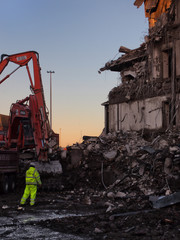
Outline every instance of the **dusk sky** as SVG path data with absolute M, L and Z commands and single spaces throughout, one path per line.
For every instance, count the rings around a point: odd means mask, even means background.
M 104 108 L 100 105 L 108 99 L 108 94 L 111 89 L 120 83 L 119 74 L 108 71 L 99 74 L 98 70 L 106 64 L 104 63 L 122 56 L 118 52 L 120 45 L 132 49 L 138 48 L 144 41 L 144 36 L 148 34 L 148 20 L 145 18 L 143 5 L 137 9 L 133 4 L 135 0 L 0 0 L 1 5 L 0 12 L 1 31 L 0 46 L 0 54 L 13 54 L 31 50 L 38 51 L 40 59 L 41 72 L 47 106 L 49 109 L 50 95 L 49 84 L 50 76 L 47 71 L 56 71 L 52 74 L 53 108 L 53 116 L 52 120 L 53 130 L 58 133 L 61 132 L 60 145 L 64 147 L 77 142 L 82 142 L 83 135 L 99 136 L 104 128 Z M 25 69 L 21 69 L 0 85 L 0 94 L 1 100 L 0 109 L 0 113 L 8 115 L 11 104 L 31 94 L 29 87 L 30 83 Z M 0 77 L 0 80 L 17 65 L 9 65 Z

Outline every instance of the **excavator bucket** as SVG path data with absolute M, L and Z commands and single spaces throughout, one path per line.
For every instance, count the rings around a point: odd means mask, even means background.
M 60 160 L 53 160 L 55 161 L 45 162 L 34 162 L 35 164 L 36 169 L 41 173 L 44 174 L 50 174 L 57 175 L 62 174 L 63 170 L 62 172 L 62 166 L 60 162 L 58 161 Z

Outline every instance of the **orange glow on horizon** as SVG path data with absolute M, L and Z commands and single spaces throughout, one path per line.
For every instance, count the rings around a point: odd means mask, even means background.
M 101 134 L 103 129 L 99 131 L 99 129 L 93 129 L 95 130 L 89 129 L 88 129 L 84 131 L 79 131 L 79 129 L 72 131 L 69 129 L 62 129 L 58 132 L 55 133 L 59 133 L 59 143 L 60 147 L 65 147 L 70 146 L 77 143 L 82 143 L 83 141 L 83 136 L 87 135 L 88 136 L 97 136 L 97 137 Z
M 104 127 L 104 123 L 103 119 L 104 115 L 103 114 L 96 118 L 91 118 L 87 115 L 85 115 L 80 118 L 76 115 L 75 114 L 73 118 L 68 115 L 63 115 L 60 122 L 59 120 L 60 116 L 58 117 L 59 113 L 58 115 L 54 118 L 53 125 L 53 131 L 58 134 L 59 134 L 59 145 L 62 147 L 70 146 L 77 143 L 82 143 L 83 141 L 83 136 L 95 136 L 99 137 L 102 132 Z

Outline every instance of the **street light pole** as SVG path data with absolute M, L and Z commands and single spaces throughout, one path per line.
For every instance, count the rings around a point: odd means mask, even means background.
M 47 73 L 50 73 L 50 127 L 52 130 L 52 73 L 56 73 L 53 71 L 47 71 Z

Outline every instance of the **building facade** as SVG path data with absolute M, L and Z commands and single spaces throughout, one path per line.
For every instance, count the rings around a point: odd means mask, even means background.
M 149 34 L 145 37 L 145 41 L 139 48 L 131 50 L 121 45 L 119 52 L 124 54 L 116 60 L 111 61 L 107 63 L 98 71 L 101 72 L 107 70 L 119 72 L 121 77 L 121 84 L 109 91 L 108 102 L 102 104 L 105 109 L 105 127 L 106 133 L 119 130 L 127 131 L 131 130 L 136 131 L 147 129 L 153 130 L 162 129 L 166 130 L 172 127 L 180 127 L 180 0 L 136 0 L 134 4 L 139 7 L 144 3 L 145 15 L 149 21 Z

